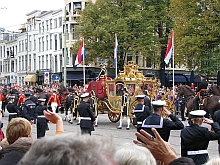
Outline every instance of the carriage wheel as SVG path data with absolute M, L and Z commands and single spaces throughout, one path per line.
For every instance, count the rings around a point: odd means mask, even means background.
M 135 127 L 136 125 L 135 123 L 134 125 L 133 118 L 134 120 L 134 115 L 133 111 L 135 107 L 138 103 L 136 99 L 134 102 L 132 102 L 129 108 L 129 115 L 131 122 Z
M 121 113 L 117 112 L 108 111 L 108 117 L 111 122 L 115 123 L 119 121 L 120 119 L 120 114 Z

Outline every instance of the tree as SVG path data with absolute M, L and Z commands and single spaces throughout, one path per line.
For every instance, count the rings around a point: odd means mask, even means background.
M 220 36 L 219 38 L 220 28 L 219 26 L 220 22 L 220 1 L 216 0 L 200 0 L 202 1 L 194 0 L 171 0 L 171 6 L 170 4 L 171 9 L 170 16 L 174 18 L 175 22 L 175 47 L 176 61 L 183 64 L 192 69 L 196 69 L 200 72 L 204 72 L 210 75 L 216 75 L 216 69 L 218 68 L 216 59 L 219 59 L 219 50 Z
M 164 1 L 156 0 L 152 1 L 132 0 L 97 0 L 95 4 L 91 3 L 88 3 L 86 9 L 81 12 L 81 16 L 78 21 L 79 23 L 78 30 L 85 40 L 85 47 L 87 51 L 86 61 L 90 61 L 97 57 L 107 59 L 111 66 L 113 62 L 114 33 L 117 33 L 119 46 L 118 53 L 118 66 L 121 71 L 123 68 L 125 57 L 129 54 L 138 56 L 140 53 L 157 65 L 162 61 L 163 66 L 164 64 L 163 59 L 166 49 L 170 27 L 170 20 L 167 15 L 168 11 L 169 1 Z M 72 47 L 73 54 L 76 54 L 77 50 L 79 47 L 79 42 Z

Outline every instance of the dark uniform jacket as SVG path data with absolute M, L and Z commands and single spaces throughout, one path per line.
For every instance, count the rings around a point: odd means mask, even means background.
M 39 116 L 40 116 L 44 115 L 43 111 L 46 110 L 47 110 L 47 106 L 42 105 L 38 105 L 35 110 L 36 111 L 36 115 Z M 46 120 L 45 119 L 45 121 L 46 121 Z
M 36 119 L 36 113 L 35 108 L 36 110 L 36 104 L 34 103 L 29 99 L 27 99 L 22 106 L 21 115 L 23 117 L 30 121 L 33 120 L 35 121 Z
M 138 123 L 139 122 L 143 122 L 150 114 L 151 116 L 151 113 L 148 106 L 146 106 L 142 104 L 137 104 L 135 108 L 134 109 L 134 113 L 136 117 Z
M 203 79 L 200 84 L 196 92 L 198 92 L 202 89 L 207 89 L 208 83 L 205 79 Z
M 78 110 L 80 117 L 80 126 L 81 128 L 85 128 L 89 129 L 94 130 L 93 123 L 94 120 L 95 122 L 95 117 L 93 113 L 90 109 L 90 107 L 89 103 L 87 103 L 84 101 L 82 101 L 78 106 Z
M 7 107 L 8 112 L 11 113 L 17 113 L 18 115 L 18 108 L 17 107 L 14 103 L 10 102 L 9 102 L 6 107 Z
M 151 101 L 149 97 L 145 96 L 144 99 L 144 105 L 149 107 L 149 110 L 151 110 Z
M 214 122 L 218 122 L 220 126 L 220 110 L 216 110 L 218 111 L 215 111 L 214 116 L 213 122 L 214 120 Z M 220 138 L 219 136 L 218 144 L 220 144 Z
M 154 113 L 153 113 L 143 121 L 142 128 L 143 129 L 147 132 L 153 136 L 154 136 L 154 134 L 151 130 L 151 128 L 155 128 L 158 132 L 162 138 L 163 140 L 168 142 L 171 130 L 179 130 L 184 128 L 184 126 L 182 122 L 175 116 L 172 114 L 169 116 L 171 120 L 163 118 L 160 116 Z
M 187 151 L 192 151 L 207 150 L 208 146 L 210 140 L 218 140 L 220 136 L 220 128 L 218 123 L 216 122 L 215 122 L 212 124 L 211 125 L 215 132 L 212 132 L 208 130 L 208 128 L 203 127 L 196 124 L 192 124 L 181 131 L 181 156 L 186 157 L 192 158 L 194 161 L 196 165 L 200 165 L 206 163 L 208 159 L 208 154 L 207 154 L 187 155 Z

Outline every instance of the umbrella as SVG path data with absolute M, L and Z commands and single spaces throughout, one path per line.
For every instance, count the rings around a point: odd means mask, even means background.
M 217 80 L 217 85 L 220 86 L 220 71 L 218 71 Z
M 195 81 L 194 75 L 194 71 L 192 69 L 190 77 L 190 83 L 194 83 Z

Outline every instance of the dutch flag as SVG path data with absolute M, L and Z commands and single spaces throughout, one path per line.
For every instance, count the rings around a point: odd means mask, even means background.
M 172 36 L 171 34 L 170 40 L 168 44 L 168 45 L 164 59 L 164 60 L 166 64 L 167 65 L 168 65 L 171 57 L 173 53 L 174 47 L 174 30 L 172 30 Z
M 74 65 L 74 67 L 78 67 L 76 66 L 82 63 L 82 60 L 83 62 L 86 56 L 86 53 L 84 45 L 84 39 L 83 39 L 79 49 L 78 52 Z
M 118 45 L 117 36 L 115 33 L 115 37 L 114 50 L 114 67 L 117 68 L 117 59 Z

